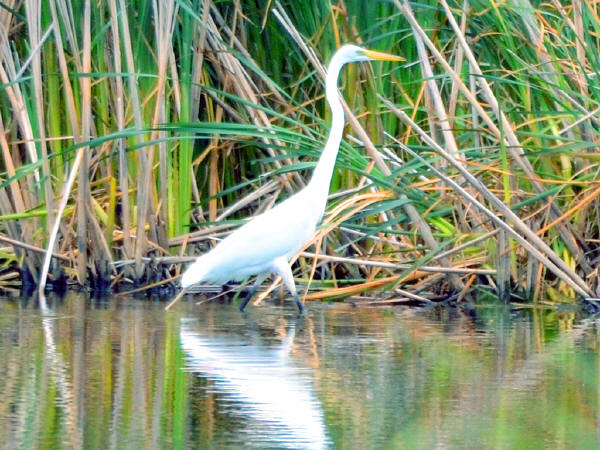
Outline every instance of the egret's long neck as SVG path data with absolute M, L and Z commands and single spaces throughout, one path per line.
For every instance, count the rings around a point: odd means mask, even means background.
M 339 148 L 341 142 L 343 131 L 345 121 L 343 107 L 340 99 L 337 85 L 339 74 L 343 64 L 334 58 L 329 65 L 328 72 L 326 78 L 326 97 L 331 108 L 332 118 L 330 133 L 326 144 L 307 188 L 313 191 L 314 198 L 317 203 L 314 207 L 317 211 L 320 211 L 319 220 L 323 213 Z

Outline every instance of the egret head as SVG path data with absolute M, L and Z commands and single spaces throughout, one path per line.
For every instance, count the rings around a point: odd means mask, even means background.
M 356 62 L 374 60 L 406 61 L 401 57 L 381 52 L 365 49 L 355 45 L 348 44 L 341 47 L 336 53 L 334 57 L 339 60 L 342 65 L 351 62 Z

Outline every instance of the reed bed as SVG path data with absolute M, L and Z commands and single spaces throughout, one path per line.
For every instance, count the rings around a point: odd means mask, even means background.
M 297 258 L 293 270 L 307 298 L 426 303 L 446 299 L 484 298 L 557 303 L 598 295 L 599 220 L 598 135 L 599 10 L 595 2 L 465 1 L 405 2 L 321 1 L 302 6 L 290 1 L 256 2 L 197 0 L 126 1 L 7 0 L 0 12 L 0 242 L 0 287 L 12 289 L 76 284 L 102 291 L 173 283 L 184 264 L 242 223 L 305 185 L 327 136 L 329 113 L 323 93 L 324 64 L 341 43 L 352 42 L 406 57 L 408 62 L 354 65 L 345 69 L 342 86 L 348 125 L 332 184 L 328 213 L 315 238 Z M 262 296 L 278 287 L 275 279 Z

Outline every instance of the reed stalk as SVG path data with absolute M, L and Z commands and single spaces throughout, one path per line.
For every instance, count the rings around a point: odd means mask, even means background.
M 600 65 L 597 42 L 587 30 L 600 30 L 596 7 L 585 2 L 567 6 L 557 1 L 541 4 L 520 0 L 491 5 L 443 0 L 436 9 L 418 2 L 380 2 L 366 10 L 362 1 L 313 2 L 310 8 L 281 0 L 260 8 L 252 4 L 208 0 L 87 2 L 10 0 L 0 12 L 0 238 L 14 246 L 0 272 L 30 274 L 29 284 L 68 278 L 83 285 L 156 285 L 180 272 L 174 255 L 198 255 L 235 227 L 306 185 L 327 136 L 329 113 L 323 94 L 324 65 L 338 45 L 350 41 L 407 57 L 408 63 L 355 65 L 344 71 L 341 87 L 349 124 L 332 182 L 329 216 L 313 243 L 315 250 L 299 256 L 294 276 L 326 291 L 313 294 L 327 298 L 327 288 L 352 279 L 358 289 L 388 289 L 418 297 L 428 288 L 457 299 L 471 298 L 468 293 L 495 290 L 500 298 L 523 292 L 532 300 L 574 301 L 577 296 L 597 296 L 600 283 L 594 269 L 600 236 L 596 149 L 599 102 L 592 83 Z M 452 271 L 466 261 L 479 261 L 471 273 Z M 436 264 L 448 270 L 434 276 L 418 268 Z M 40 248 L 48 248 L 42 272 Z M 399 267 L 415 268 L 410 278 Z M 348 258 L 375 263 L 351 263 Z

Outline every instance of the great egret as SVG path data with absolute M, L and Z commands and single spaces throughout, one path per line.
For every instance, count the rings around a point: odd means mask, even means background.
M 326 96 L 332 112 L 332 124 L 327 142 L 309 183 L 305 188 L 264 213 L 257 216 L 221 241 L 211 250 L 198 258 L 183 274 L 181 284 L 184 289 L 196 283 L 203 282 L 222 284 L 231 280 L 238 281 L 252 275 L 257 275 L 256 281 L 239 308 L 241 312 L 269 273 L 279 274 L 295 300 L 299 311 L 303 313 L 303 307 L 297 293 L 289 261 L 313 235 L 318 224 L 324 213 L 331 179 L 342 136 L 345 121 L 343 107 L 339 97 L 337 82 L 340 70 L 346 63 L 373 60 L 404 61 L 404 58 L 385 53 L 369 50 L 353 45 L 345 45 L 334 54 L 328 67 L 326 79 Z

